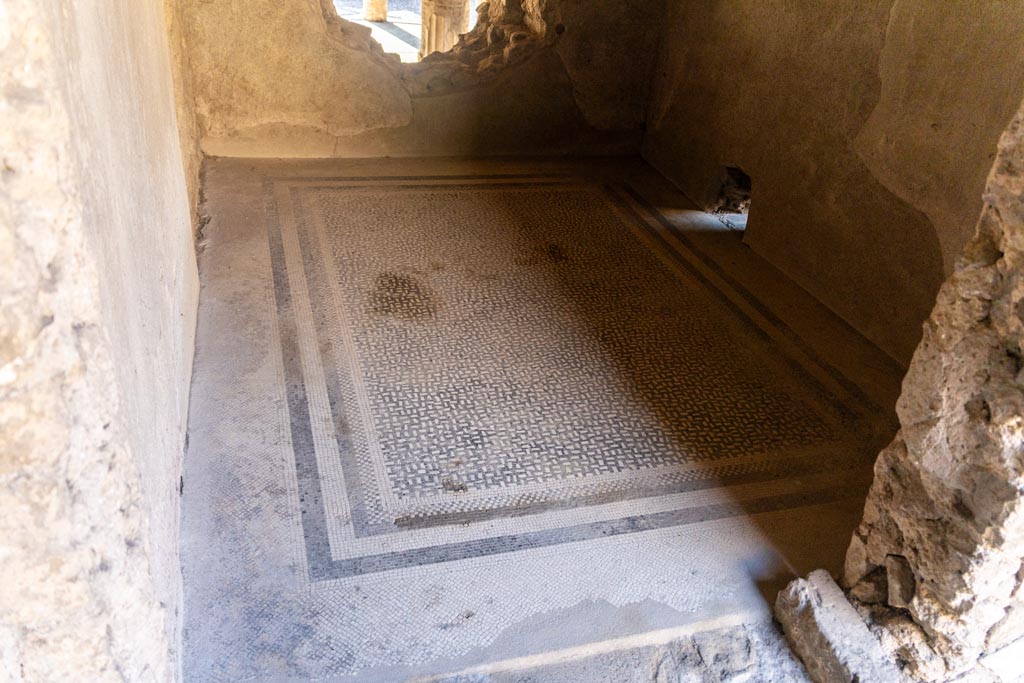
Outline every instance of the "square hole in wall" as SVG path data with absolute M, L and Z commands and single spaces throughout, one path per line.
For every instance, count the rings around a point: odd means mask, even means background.
M 725 167 L 716 203 L 711 209 L 711 213 L 732 230 L 745 231 L 751 204 L 752 184 L 751 177 L 738 167 Z

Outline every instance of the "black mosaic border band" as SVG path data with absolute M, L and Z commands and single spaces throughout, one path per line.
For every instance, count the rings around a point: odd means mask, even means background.
M 840 386 L 862 404 L 869 407 L 869 412 L 884 413 L 884 409 L 879 403 L 822 356 L 786 323 L 767 307 L 751 292 L 726 271 L 715 260 L 705 253 L 674 224 L 669 220 L 628 183 L 623 183 L 623 190 L 635 203 L 641 207 L 689 251 L 695 255 L 703 264 L 721 278 L 753 308 L 813 362 L 821 368 Z M 851 336 L 856 336 L 871 344 L 862 334 L 841 318 L 836 318 Z M 893 360 L 889 369 L 896 375 L 904 373 Z

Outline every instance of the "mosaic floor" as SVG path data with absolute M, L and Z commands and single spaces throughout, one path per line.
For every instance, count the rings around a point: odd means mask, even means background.
M 582 171 L 569 166 L 406 162 L 301 164 L 218 161 L 207 169 L 208 224 L 201 256 L 202 295 L 184 488 L 185 660 L 187 680 L 410 680 L 469 671 L 485 678 L 509 663 L 634 639 L 649 646 L 688 634 L 766 622 L 769 612 L 759 584 L 789 578 L 802 557 L 812 567 L 838 559 L 858 510 L 880 434 L 887 430 L 880 399 L 831 363 L 644 196 L 644 173 Z M 785 551 L 800 538 L 811 550 Z

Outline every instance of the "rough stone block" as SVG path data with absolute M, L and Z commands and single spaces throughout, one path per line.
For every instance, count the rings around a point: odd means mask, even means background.
M 877 570 L 886 575 L 885 601 L 892 615 L 871 626 L 888 651 L 896 653 L 905 674 L 921 681 L 974 673 L 979 658 L 1015 640 L 1021 627 L 1014 608 L 1024 594 L 1021 558 L 1024 554 L 1024 470 L 1021 466 L 1024 384 L 1021 351 L 1024 347 L 1024 285 L 1020 272 L 1024 254 L 1024 106 L 1002 136 L 984 197 L 985 206 L 975 232 L 949 280 L 943 285 L 906 376 L 896 409 L 902 426 L 892 443 L 880 454 L 862 520 L 847 556 L 845 579 L 854 598 L 875 602 Z
M 887 579 L 888 597 L 888 602 L 891 606 L 899 608 L 906 608 L 914 597 L 916 582 L 913 572 L 905 557 L 894 555 L 887 555 L 885 562 L 885 571 Z
M 816 570 L 805 579 L 796 579 L 778 594 L 774 613 L 782 626 L 790 643 L 805 665 L 809 673 L 816 683 L 849 683 L 853 681 L 877 683 L 897 682 L 901 680 L 900 674 L 894 663 L 888 658 L 831 576 L 823 570 Z

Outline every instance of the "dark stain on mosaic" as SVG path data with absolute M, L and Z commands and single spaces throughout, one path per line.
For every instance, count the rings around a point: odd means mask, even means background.
M 376 276 L 369 298 L 371 310 L 376 314 L 403 320 L 418 320 L 432 318 L 436 315 L 437 309 L 436 299 L 430 287 L 412 275 L 392 272 L 384 272 Z
M 515 259 L 516 265 L 523 266 L 544 266 L 554 264 L 562 264 L 571 260 L 569 252 L 565 247 L 556 242 L 546 242 L 536 246 L 528 255 L 519 257 Z

